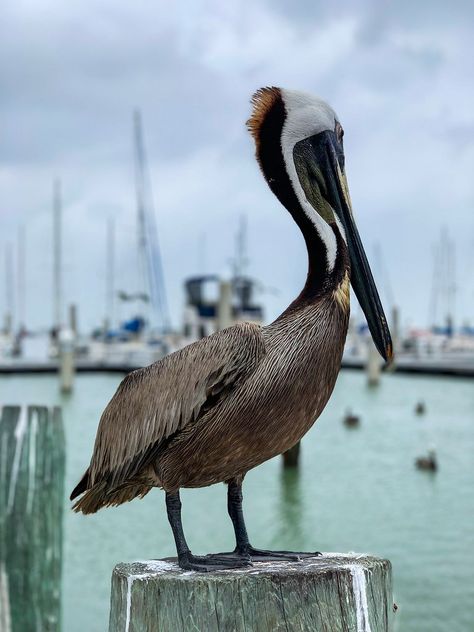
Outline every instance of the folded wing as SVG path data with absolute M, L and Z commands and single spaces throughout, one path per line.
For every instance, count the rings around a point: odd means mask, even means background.
M 265 349 L 260 327 L 249 323 L 242 323 L 219 332 L 190 345 L 145 368 L 132 372 L 123 380 L 103 413 L 100 421 L 90 466 L 83 478 L 71 495 L 71 499 L 92 488 L 100 489 L 104 500 L 101 505 L 118 504 L 122 497 L 130 495 L 121 493 L 124 488 L 137 488 L 132 497 L 146 493 L 149 489 L 141 490 L 136 478 L 151 462 L 164 442 L 188 425 L 195 422 L 206 412 L 216 405 L 230 391 L 247 379 L 253 372 L 265 353 Z M 76 508 L 83 511 L 80 500 Z

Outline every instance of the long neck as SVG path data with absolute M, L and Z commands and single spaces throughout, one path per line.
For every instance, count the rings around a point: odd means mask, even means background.
M 325 239 L 321 236 L 321 232 L 305 213 L 297 196 L 286 167 L 280 140 L 282 129 L 286 115 L 283 101 L 277 99 L 260 127 L 257 145 L 257 158 L 270 188 L 282 204 L 286 207 L 301 230 L 306 243 L 308 254 L 308 274 L 304 288 L 292 306 L 305 304 L 316 301 L 322 295 L 332 289 L 336 289 L 341 282 L 349 266 L 346 244 L 336 224 L 330 226 L 326 224 Z M 331 270 L 329 265 L 328 236 L 333 239 L 336 251 Z
M 345 278 L 346 274 L 350 272 L 350 266 L 347 245 L 336 224 L 331 225 L 336 245 L 336 252 L 333 267 L 329 270 L 327 245 L 312 223 L 308 220 L 303 227 L 297 222 L 301 229 L 305 240 L 308 256 L 308 271 L 305 285 L 295 302 L 302 303 L 310 303 L 316 301 L 322 296 L 329 292 L 336 290 L 341 284 Z
M 343 285 L 350 274 L 350 266 L 347 245 L 336 224 L 331 225 L 336 245 L 336 253 L 334 259 L 333 267 L 329 269 L 327 246 L 324 239 L 310 220 L 306 216 L 303 211 L 299 210 L 295 212 L 290 211 L 301 230 L 306 244 L 308 256 L 308 271 L 306 281 L 302 290 L 286 311 L 291 312 L 311 304 L 315 304 L 323 297 L 331 293 L 336 296 L 338 291 Z

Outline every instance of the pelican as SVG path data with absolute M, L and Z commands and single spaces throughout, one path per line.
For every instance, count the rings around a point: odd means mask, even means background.
M 344 165 L 343 128 L 333 109 L 321 99 L 302 92 L 273 87 L 259 89 L 252 97 L 253 110 L 247 125 L 255 143 L 257 160 L 267 184 L 301 229 L 308 253 L 308 274 L 301 293 L 274 322 L 264 327 L 242 322 L 211 335 L 125 377 L 101 417 L 90 465 L 70 497 L 78 499 L 72 509 L 88 514 L 144 496 L 155 486 L 165 491 L 167 512 L 181 568 L 202 571 L 246 566 L 255 561 L 278 559 L 299 559 L 300 553 L 256 549 L 250 544 L 242 510 L 242 482 L 248 470 L 289 449 L 302 438 L 322 412 L 334 388 L 340 366 L 349 320 L 350 283 L 364 312 L 377 349 L 387 362 L 393 354 L 388 326 L 352 212 Z M 208 486 L 220 482 L 228 484 L 228 510 L 235 532 L 236 545 L 233 552 L 194 556 L 186 543 L 181 518 L 180 489 Z

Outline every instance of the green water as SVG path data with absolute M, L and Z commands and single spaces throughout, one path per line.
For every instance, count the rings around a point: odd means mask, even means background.
M 246 516 L 251 540 L 258 547 L 308 550 L 369 552 L 391 559 L 394 571 L 397 630 L 405 632 L 471 632 L 474 628 L 474 382 L 460 379 L 386 376 L 378 389 L 367 389 L 363 373 L 342 371 L 333 397 L 319 421 L 303 440 L 300 472 L 283 472 L 278 458 L 249 473 L 244 486 Z M 103 632 L 107 629 L 111 570 L 116 562 L 156 558 L 175 554 L 165 514 L 163 493 L 155 489 L 143 500 L 86 517 L 66 511 L 63 598 L 64 632 Z M 67 491 L 73 488 L 89 461 L 100 413 L 120 381 L 116 375 L 78 376 L 74 396 L 61 399 L 53 376 L 0 378 L 0 400 L 5 403 L 62 404 L 67 440 Z M 233 545 L 231 526 L 227 517 L 224 485 L 183 492 L 184 527 L 192 549 L 197 553 L 227 549 Z M 434 444 L 441 466 L 435 475 L 414 469 L 414 457 L 425 451 Z M 348 407 L 362 416 L 361 427 L 348 430 L 340 420 Z M 417 418 L 412 409 L 420 398 L 428 404 L 425 416 Z

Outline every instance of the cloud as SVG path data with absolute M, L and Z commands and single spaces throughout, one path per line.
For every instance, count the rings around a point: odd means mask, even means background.
M 142 108 L 167 285 L 175 325 L 180 322 L 183 278 L 197 271 L 202 235 L 206 235 L 208 271 L 228 270 L 239 214 L 248 213 L 251 271 L 267 286 L 278 286 L 280 294 L 264 297 L 271 318 L 295 296 L 305 276 L 305 252 L 296 228 L 266 187 L 254 162 L 252 144 L 245 129 L 250 94 L 261 85 L 281 85 L 309 90 L 329 99 L 344 123 L 349 182 L 356 211 L 369 254 L 374 242 L 380 242 L 396 298 L 406 319 L 426 322 L 432 273 L 431 245 L 446 222 L 457 239 L 459 262 L 465 261 L 472 240 L 473 86 L 468 80 L 473 52 L 473 10 L 469 4 L 390 2 L 296 3 L 260 1 L 231 4 L 211 0 L 186 6 L 164 2 L 123 4 L 102 0 L 80 3 L 34 2 L 6 3 L 0 40 L 1 114 L 0 181 L 3 241 L 15 242 L 19 224 L 26 224 L 28 244 L 28 316 L 32 326 L 49 324 L 51 311 L 51 190 L 53 176 L 62 176 L 64 192 L 65 301 L 79 301 L 84 329 L 98 323 L 103 316 L 105 299 L 105 225 L 108 217 L 115 216 L 118 239 L 118 284 L 133 285 L 135 265 L 135 214 L 131 116 L 134 106 Z M 472 292 L 458 298 L 458 313 L 472 313 Z

